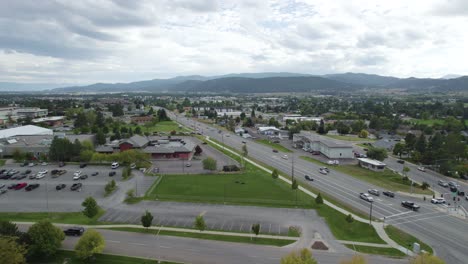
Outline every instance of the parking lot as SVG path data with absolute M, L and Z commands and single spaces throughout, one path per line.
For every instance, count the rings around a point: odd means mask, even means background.
M 10 164 L 1 167 L 6 170 L 13 169 L 18 170 L 20 174 L 27 170 L 31 170 L 31 173 L 37 174 L 40 170 L 49 170 L 43 179 L 29 179 L 29 177 L 19 180 L 13 179 L 1 179 L 0 184 L 5 184 L 4 190 L 11 184 L 24 182 L 28 184 L 37 183 L 41 185 L 37 188 L 28 192 L 23 188 L 19 190 L 10 189 L 5 193 L 0 195 L 0 211 L 9 212 L 28 212 L 51 211 L 67 212 L 68 211 L 78 211 L 82 209 L 81 204 L 85 197 L 92 196 L 99 202 L 104 199 L 104 187 L 111 179 L 115 179 L 119 183 L 121 179 L 122 172 L 121 167 L 115 170 L 111 170 L 110 166 L 101 166 L 89 165 L 84 168 L 79 168 L 79 165 L 69 165 L 59 168 L 56 164 L 43 166 L 39 165 L 32 167 L 20 167 L 19 164 Z M 88 179 L 73 180 L 73 172 L 81 170 L 83 175 L 88 175 Z M 62 169 L 68 172 L 55 178 L 51 177 L 51 171 L 55 169 Z M 69 187 L 78 182 L 82 183 L 82 188 L 78 191 L 71 191 Z M 64 189 L 57 191 L 55 187 L 59 184 L 66 184 Z M 116 171 L 115 177 L 109 177 L 109 171 Z M 90 176 L 97 172 L 97 176 Z

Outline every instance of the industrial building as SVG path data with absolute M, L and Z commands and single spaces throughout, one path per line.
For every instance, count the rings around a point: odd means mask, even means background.
M 301 148 L 305 151 L 310 152 L 319 152 L 325 156 L 330 159 L 351 159 L 354 157 L 351 144 L 343 142 L 339 142 L 335 140 L 309 132 L 305 131 L 301 131 L 301 132 L 293 135 L 293 146 L 296 148 Z

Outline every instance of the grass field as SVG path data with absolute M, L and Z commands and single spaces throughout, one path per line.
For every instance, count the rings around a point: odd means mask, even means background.
M 0 167 L 5 165 L 6 161 L 5 159 L 0 159 Z
M 394 248 L 389 248 L 371 247 L 367 246 L 355 245 L 345 244 L 345 246 L 349 248 L 358 252 L 368 254 L 381 255 L 393 257 L 405 257 L 404 253 Z
M 235 236 L 223 235 L 211 234 L 188 232 L 183 232 L 163 230 L 160 231 L 156 229 L 132 228 L 123 228 L 108 228 L 108 229 L 117 231 L 134 232 L 150 234 L 158 234 L 162 236 L 169 236 L 186 237 L 199 239 L 221 241 L 227 242 L 244 243 L 260 245 L 267 245 L 276 246 L 280 247 L 288 245 L 296 241 L 293 240 L 283 239 L 260 238 L 256 238 L 254 234 L 252 238 L 243 236 Z
M 277 143 L 273 143 L 273 142 L 267 139 L 260 139 L 255 141 L 255 142 L 258 143 L 265 145 L 282 152 L 290 153 L 293 152 L 289 149 Z
M 406 248 L 408 248 L 411 244 L 411 248 L 414 242 L 419 243 L 421 247 L 421 250 L 425 250 L 425 251 L 430 253 L 433 254 L 433 249 L 428 245 L 424 243 L 415 237 L 393 226 L 390 225 L 385 227 L 385 230 L 389 237 L 397 243 L 402 246 Z
M 176 122 L 172 121 L 162 121 L 160 122 L 159 122 L 154 125 L 149 126 L 147 125 L 138 125 L 130 124 L 126 126 L 128 127 L 132 127 L 132 129 L 134 129 L 138 126 L 141 128 L 142 132 L 147 132 L 151 133 L 156 132 L 161 132 L 170 133 L 171 131 L 182 132 L 187 132 L 191 131 L 184 127 L 179 128 L 179 126 Z
M 96 254 L 94 262 L 89 262 L 78 259 L 75 255 L 75 252 L 66 250 L 60 250 L 55 256 L 47 258 L 46 260 L 32 260 L 28 263 L 45 264 L 61 264 L 65 263 L 70 264 L 83 264 L 87 263 L 100 264 L 110 264 L 108 263 L 117 264 L 149 264 L 156 263 L 155 259 L 146 259 L 133 257 L 113 255 L 103 254 Z M 163 261 L 157 263 L 166 264 L 178 264 L 174 262 L 169 262 Z
M 444 119 L 411 119 L 410 122 L 416 123 L 416 124 L 432 126 L 437 124 L 438 125 L 443 125 L 445 121 Z M 466 125 L 468 125 L 468 120 L 465 121 Z
M 45 212 L 19 213 L 15 212 L 4 212 L 0 213 L 0 220 L 8 221 L 31 222 L 36 222 L 42 220 L 48 220 L 53 223 L 74 224 L 92 225 L 95 224 L 105 224 L 97 220 L 104 214 L 104 210 L 101 210 L 98 215 L 91 219 L 90 219 L 85 216 L 80 212 L 53 212 L 49 213 Z
M 351 136 L 335 135 L 324 135 L 324 136 L 335 139 L 339 140 L 348 141 L 359 142 L 364 141 L 371 142 L 375 141 L 374 139 L 364 138 L 355 137 Z
M 369 170 L 362 168 L 357 165 L 341 165 L 333 168 L 333 169 L 352 176 L 361 180 L 363 180 L 387 190 L 395 191 L 410 192 L 411 188 L 410 187 L 411 184 L 410 181 L 404 181 L 402 176 L 393 172 L 389 170 L 386 170 L 382 172 L 377 172 Z M 413 191 L 414 193 L 432 195 L 432 190 L 422 190 L 421 188 L 414 186 Z
M 301 159 L 314 163 L 321 166 L 324 165 L 329 165 L 325 163 L 315 159 L 311 157 L 305 156 L 300 156 Z

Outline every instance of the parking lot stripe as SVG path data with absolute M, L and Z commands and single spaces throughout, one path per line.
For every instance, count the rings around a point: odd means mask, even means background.
M 220 230 L 223 230 L 226 220 L 223 220 L 223 222 L 220 228 Z
M 269 227 L 268 233 L 270 234 L 271 232 L 271 224 L 270 222 Z
M 243 224 L 242 222 L 239 230 L 242 231 Z

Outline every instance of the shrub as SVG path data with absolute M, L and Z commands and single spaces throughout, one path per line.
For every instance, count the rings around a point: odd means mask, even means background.
M 318 193 L 317 197 L 315 199 L 315 203 L 318 205 L 323 204 L 323 199 L 321 195 L 321 193 Z
M 346 217 L 346 221 L 349 223 L 352 223 L 354 220 L 353 216 L 350 214 L 349 213 Z

